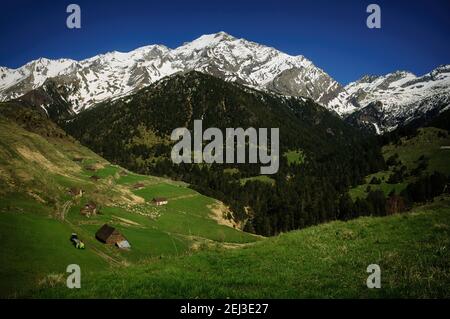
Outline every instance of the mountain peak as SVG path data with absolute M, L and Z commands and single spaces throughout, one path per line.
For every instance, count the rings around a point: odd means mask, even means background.
M 232 41 L 237 39 L 225 32 L 221 31 L 220 32 L 211 34 L 206 34 L 201 36 L 197 38 L 191 42 L 185 44 L 180 48 L 187 48 L 195 50 L 200 50 L 208 47 L 212 47 L 224 41 Z
M 387 75 L 387 77 L 391 76 L 393 77 L 402 78 L 407 77 L 411 77 L 415 78 L 416 76 L 415 74 L 409 71 L 403 70 L 398 70 L 394 72 Z
M 362 76 L 360 79 L 352 83 L 370 83 L 374 81 L 380 77 L 381 76 L 375 75 L 365 74 L 367 75 Z
M 217 37 L 230 38 L 236 39 L 235 38 L 235 37 L 228 33 L 224 31 L 220 31 L 216 33 L 213 34 Z
M 136 49 L 131 52 L 144 51 L 153 51 L 157 50 L 162 51 L 168 51 L 170 50 L 167 46 L 158 44 L 151 44 L 153 45 L 148 45 L 136 48 Z

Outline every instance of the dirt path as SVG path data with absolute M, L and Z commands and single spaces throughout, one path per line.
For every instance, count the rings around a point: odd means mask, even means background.
M 200 194 L 191 194 L 187 195 L 181 195 L 177 197 L 174 197 L 168 199 L 170 200 L 175 200 L 184 199 L 200 196 Z
M 118 266 L 124 265 L 123 262 L 120 261 L 112 257 L 98 249 L 94 247 L 90 247 L 91 250 L 97 255 L 102 258 L 110 264 L 112 264 Z
M 67 214 L 70 209 L 72 205 L 72 201 L 70 199 L 69 201 L 65 202 L 62 207 L 60 214 L 61 219 L 64 221 L 65 219 L 66 214 Z

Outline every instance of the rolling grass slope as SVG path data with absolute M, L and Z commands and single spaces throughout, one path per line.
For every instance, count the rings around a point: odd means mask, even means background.
M 40 131 L 40 135 L 25 129 L 21 123 L 0 115 L 0 238 L 1 246 L 0 255 L 2 262 L 0 266 L 0 296 L 17 296 L 42 284 L 59 282 L 68 264 L 78 263 L 87 275 L 115 268 L 143 262 L 149 259 L 184 254 L 207 247 L 230 244 L 237 245 L 256 241 L 261 238 L 227 226 L 223 216 L 223 204 L 189 189 L 186 184 L 174 182 L 166 179 L 134 174 L 108 162 L 67 136 L 56 128 L 52 131 Z M 132 245 L 132 250 L 125 251 L 102 244 L 95 239 L 95 233 L 105 222 L 119 229 Z M 89 218 L 80 214 L 80 209 L 89 201 L 95 202 L 100 213 Z M 86 250 L 76 250 L 68 240 L 73 231 L 86 243 Z M 161 196 L 169 198 L 169 205 L 157 207 L 151 203 L 152 198 Z M 83 196 L 75 196 L 68 193 L 71 188 L 83 189 Z M 99 180 L 91 179 L 94 174 Z
M 145 264 L 123 268 L 115 268 L 109 272 L 100 273 L 95 276 L 84 277 L 81 289 L 69 290 L 61 284 L 54 286 L 43 286 L 28 296 L 46 298 L 91 298 L 95 297 L 116 298 L 400 298 L 450 298 L 450 254 L 448 249 L 450 242 L 450 198 L 442 197 L 425 206 L 418 207 L 409 213 L 385 217 L 364 217 L 347 222 L 334 222 L 280 235 L 237 249 L 220 248 L 202 251 L 191 255 L 177 256 L 151 260 Z M 368 289 L 366 285 L 367 274 L 366 269 L 369 264 L 378 264 L 381 268 L 381 289 Z
M 39 126 L 30 125 L 30 115 L 25 110 L 27 121 L 0 115 L 0 247 L 0 297 L 74 298 L 134 298 L 302 298 L 381 298 L 385 297 L 426 298 L 450 298 L 450 255 L 448 249 L 450 242 L 450 197 L 441 197 L 424 206 L 414 208 L 412 212 L 383 218 L 365 217 L 347 222 L 333 222 L 265 239 L 235 229 L 223 218 L 226 210 L 223 204 L 189 189 L 186 184 L 160 178 L 135 174 L 108 162 L 70 138 L 50 123 L 45 124 L 45 118 L 35 118 Z M 417 166 L 417 160 L 423 155 L 429 158 L 427 171 L 448 169 L 440 145 L 447 145 L 449 139 L 434 129 L 425 129 L 424 133 L 395 147 L 384 149 L 386 158 L 397 152 L 409 171 Z M 102 244 L 95 239 L 95 232 L 106 222 L 120 230 L 131 243 L 133 249 L 126 251 Z M 72 290 L 65 288 L 66 266 L 73 263 L 81 265 L 82 289 Z M 371 290 L 366 287 L 367 267 L 370 263 L 380 265 L 382 272 L 382 289 Z M 80 215 L 80 210 L 89 200 L 96 203 L 100 213 L 89 218 Z M 86 243 L 86 250 L 76 250 L 68 239 L 73 231 Z M 155 196 L 169 198 L 169 205 L 156 208 L 150 201 Z M 80 198 L 69 194 L 69 188 L 81 188 L 84 192 Z M 388 176 L 392 171 L 377 173 L 380 178 Z

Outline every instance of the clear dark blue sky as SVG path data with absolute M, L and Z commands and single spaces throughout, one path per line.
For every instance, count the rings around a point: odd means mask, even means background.
M 87 0 L 60 1 L 55 0 L 35 1 L 16 0 L 0 2 L 0 65 L 15 68 L 37 57 L 82 59 L 112 50 L 128 51 L 140 46 L 151 44 L 162 44 L 174 48 L 203 34 L 221 31 L 274 47 L 292 55 L 304 55 L 339 81 L 344 84 L 366 74 L 384 74 L 398 69 L 411 71 L 419 75 L 427 72 L 441 64 L 450 64 L 450 0 L 427 0 L 417 1 L 395 0 L 384 1 L 376 0 L 303 0 L 279 1 L 259 0 L 219 1 L 215 0 L 181 1 L 175 0 L 141 1 L 129 0 L 119 1 Z M 366 28 L 366 6 L 371 3 L 380 4 L 382 11 L 382 28 L 378 30 Z M 81 5 L 82 28 L 78 30 L 67 29 L 65 23 L 67 15 L 66 8 L 71 2 Z

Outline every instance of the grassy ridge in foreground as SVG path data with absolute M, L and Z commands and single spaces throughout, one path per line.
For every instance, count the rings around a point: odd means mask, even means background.
M 121 268 L 92 277 L 84 278 L 81 289 L 70 290 L 62 286 L 43 288 L 33 293 L 32 297 L 133 298 L 161 297 L 178 298 L 316 298 L 345 298 L 349 297 L 364 298 L 397 297 L 420 298 L 450 297 L 450 255 L 448 250 L 450 238 L 450 222 L 449 198 L 439 198 L 433 203 L 415 209 L 410 213 L 381 218 L 365 217 L 347 222 L 334 222 L 286 234 L 265 240 L 240 249 L 220 249 L 200 252 L 190 256 L 162 258 L 144 265 Z M 382 288 L 370 290 L 366 286 L 368 264 L 379 264 L 381 268 Z

